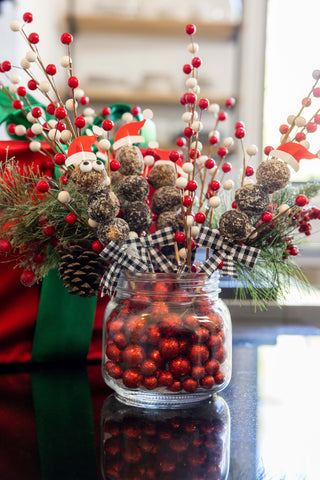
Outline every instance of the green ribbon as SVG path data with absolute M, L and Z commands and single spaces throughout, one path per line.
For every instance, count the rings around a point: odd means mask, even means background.
M 98 474 L 95 445 L 94 428 L 89 382 L 85 368 L 59 371 L 46 368 L 42 371 L 33 371 L 31 375 L 34 406 L 37 430 L 40 461 L 43 480 L 55 480 L 59 479 L 78 480 L 98 480 Z
M 58 270 L 52 269 L 43 281 L 33 343 L 31 362 L 38 362 L 69 361 L 71 360 L 85 361 L 90 347 L 96 302 L 96 297 L 82 298 L 69 294 L 58 274 Z

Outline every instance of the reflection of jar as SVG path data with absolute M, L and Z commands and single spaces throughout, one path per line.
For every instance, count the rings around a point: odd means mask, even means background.
M 193 480 L 203 479 L 214 480 L 224 480 L 228 477 L 229 461 L 230 423 L 229 409 L 226 403 L 221 397 L 215 396 L 211 399 L 202 401 L 197 407 L 189 407 L 179 410 L 161 410 L 137 408 L 119 403 L 115 397 L 111 396 L 105 402 L 102 410 L 101 421 L 102 433 L 101 437 L 102 459 L 101 466 L 104 478 L 110 480 L 120 479 L 125 480 L 144 479 Z
M 180 407 L 184 403 L 199 401 L 226 387 L 231 377 L 231 323 L 229 311 L 223 301 L 219 299 L 218 275 L 210 280 L 202 274 L 188 274 L 184 275 L 157 273 L 128 273 L 120 279 L 117 297 L 110 302 L 106 310 L 104 323 L 103 374 L 105 381 L 116 393 L 118 399 L 125 403 L 137 405 Z

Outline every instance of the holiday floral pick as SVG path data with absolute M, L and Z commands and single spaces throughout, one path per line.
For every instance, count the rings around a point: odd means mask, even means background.
M 235 101 L 231 96 L 222 107 L 200 96 L 199 76 L 204 61 L 198 56 L 199 46 L 194 40 L 196 25 L 187 25 L 185 30 L 190 40 L 188 50 L 192 60 L 181 68 L 186 76 L 186 91 L 181 95 L 183 135 L 176 140 L 177 149 L 169 151 L 162 151 L 152 135 L 152 112 L 148 109 L 142 112 L 140 108 L 117 105 L 105 107 L 97 115 L 74 73 L 71 52 L 72 34 L 62 33 L 60 40 L 66 47 L 66 55 L 61 58 L 60 67 L 66 71 L 68 98 L 64 99 L 55 82 L 57 66 L 44 63 L 38 49 L 39 37 L 36 32 L 26 33 L 34 18 L 29 11 L 23 17 L 23 23 L 14 20 L 10 25 L 12 31 L 21 34 L 29 49 L 17 69 L 7 59 L 0 64 L 2 90 L 0 94 L 4 113 L 0 116 L 13 140 L 26 140 L 32 153 L 44 159 L 37 168 L 22 169 L 9 153 L 1 168 L 0 191 L 1 229 L 0 251 L 4 260 L 10 252 L 18 265 L 23 266 L 22 282 L 29 286 L 42 279 L 50 269 L 58 266 L 60 274 L 70 292 L 82 296 L 96 295 L 102 268 L 107 269 L 102 282 L 102 293 L 114 294 L 120 270 L 148 271 L 205 272 L 209 277 L 216 268 L 222 273 L 238 277 L 241 282 L 240 296 L 249 294 L 259 304 L 283 294 L 291 277 L 305 281 L 300 270 L 291 259 L 299 253 L 296 241 L 300 234 L 310 235 L 311 231 L 310 219 L 319 218 L 319 209 L 309 206 L 309 200 L 320 190 L 317 184 L 308 184 L 298 188 L 289 185 L 291 167 L 298 169 L 300 160 L 318 157 L 309 151 L 307 135 L 315 132 L 320 121 L 319 109 L 306 120 L 302 115 L 320 95 L 318 84 L 320 71 L 313 71 L 314 83 L 308 95 L 303 100 L 298 114 L 288 117 L 288 123 L 280 126 L 280 145 L 276 148 L 269 146 L 264 149 L 266 157 L 255 171 L 250 161 L 259 152 L 255 145 L 245 145 L 246 128 L 243 122 L 236 122 L 234 136 L 221 139 L 220 124 L 226 121 Z M 239 143 L 242 160 L 238 189 L 233 180 L 227 178 L 233 166 L 228 159 L 234 147 L 235 140 Z M 207 147 L 201 142 L 206 114 L 209 127 Z M 27 92 L 34 91 L 42 95 L 44 103 L 39 102 Z M 202 246 L 206 260 L 199 263 L 196 255 Z M 21 85 L 20 70 L 26 74 L 27 86 Z

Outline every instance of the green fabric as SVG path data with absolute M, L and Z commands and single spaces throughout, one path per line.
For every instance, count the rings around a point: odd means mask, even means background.
M 32 387 L 42 476 L 42 480 L 56 480 L 60 479 L 77 480 L 98 480 L 98 474 L 95 447 L 94 427 L 89 383 L 86 370 L 84 369 L 58 371 L 48 369 L 31 373 Z
M 33 344 L 31 362 L 46 362 L 72 360 L 85 360 L 88 353 L 91 341 L 94 316 L 96 304 L 96 297 L 82 298 L 69 294 L 58 274 L 57 270 L 53 268 L 45 278 L 42 285 L 38 314 L 36 324 Z

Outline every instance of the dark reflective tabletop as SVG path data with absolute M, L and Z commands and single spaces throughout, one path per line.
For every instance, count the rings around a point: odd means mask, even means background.
M 233 360 L 233 372 L 231 384 L 217 397 L 194 408 L 179 410 L 145 410 L 121 404 L 114 397 L 113 393 L 103 382 L 99 364 L 73 366 L 14 369 L 2 369 L 0 377 L 0 480 L 27 480 L 118 479 L 189 480 L 255 479 L 320 480 L 319 434 L 320 428 L 320 387 L 319 383 L 320 343 L 319 329 L 315 326 L 282 324 L 278 325 L 270 318 L 270 323 L 265 321 L 253 327 L 234 323 Z

